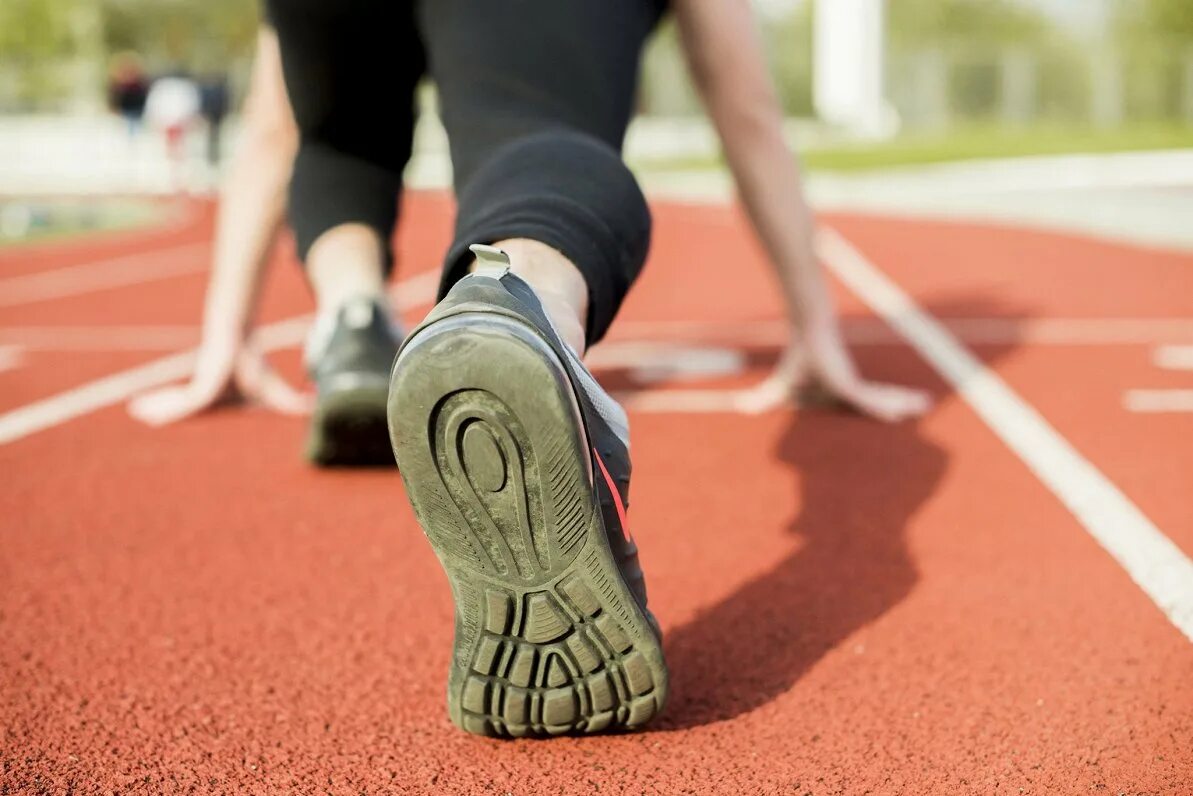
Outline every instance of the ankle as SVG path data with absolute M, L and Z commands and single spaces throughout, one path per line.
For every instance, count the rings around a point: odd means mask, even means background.
M 510 260 L 510 271 L 528 283 L 534 291 L 559 335 L 579 355 L 583 355 L 586 348 L 585 322 L 588 310 L 588 292 L 587 283 L 578 268 L 560 252 L 540 242 L 527 239 L 511 239 L 496 242 L 492 245 L 506 252 Z
M 337 227 L 323 234 L 311 248 L 307 258 L 307 272 L 320 313 L 334 313 L 350 302 L 364 298 L 383 300 L 385 294 L 384 253 L 380 238 L 373 229 L 358 224 Z
M 569 300 L 567 296 L 546 288 L 539 288 L 532 285 L 555 330 L 566 344 L 579 356 L 583 356 L 586 349 L 586 337 L 584 325 L 576 308 Z

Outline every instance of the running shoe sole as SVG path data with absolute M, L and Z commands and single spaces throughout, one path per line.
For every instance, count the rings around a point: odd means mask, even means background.
M 390 392 L 390 431 L 396 458 L 415 512 L 449 578 L 455 603 L 455 640 L 448 687 L 448 710 L 453 723 L 472 734 L 498 736 L 540 736 L 639 728 L 661 711 L 667 696 L 668 678 L 660 642 L 625 583 L 613 558 L 592 484 L 592 456 L 572 386 L 557 356 L 532 327 L 496 312 L 465 312 L 433 323 L 409 341 L 395 363 Z
M 319 466 L 394 466 L 394 454 L 388 441 L 387 418 L 388 387 L 384 382 L 379 385 L 364 385 L 338 390 L 320 397 L 313 412 L 306 450 L 307 459 Z

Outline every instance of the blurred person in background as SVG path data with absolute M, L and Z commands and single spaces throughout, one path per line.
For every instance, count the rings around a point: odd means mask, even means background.
M 140 131 L 149 89 L 149 82 L 142 67 L 140 58 L 134 52 L 123 52 L 113 56 L 109 70 L 108 101 L 111 110 L 121 116 L 125 123 L 130 140 L 135 139 Z
M 163 135 L 170 171 L 171 184 L 175 191 L 183 191 L 187 187 L 188 171 L 188 135 L 199 119 L 201 104 L 199 87 L 195 80 L 183 70 L 175 70 L 154 80 L 150 86 L 145 105 L 145 117 L 148 124 Z
M 200 113 L 205 123 L 207 163 L 212 174 L 216 174 L 220 165 L 223 128 L 223 124 L 230 109 L 230 94 L 227 75 L 219 72 L 211 72 L 202 76 L 199 82 L 200 100 Z

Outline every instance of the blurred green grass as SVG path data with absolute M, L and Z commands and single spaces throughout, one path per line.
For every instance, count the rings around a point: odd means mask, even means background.
M 165 212 L 162 203 L 147 199 L 120 197 L 96 197 L 84 199 L 0 197 L 0 247 L 24 243 L 52 241 L 90 233 L 138 228 L 161 222 Z
M 854 143 L 801 149 L 801 162 L 809 171 L 857 172 L 887 168 L 945 163 L 976 159 L 1193 148 L 1193 126 L 1170 123 L 1156 123 L 1101 130 L 1087 127 L 1040 126 L 1018 129 L 986 125 L 975 125 L 953 128 L 946 134 L 910 134 L 879 143 Z M 634 164 L 643 168 L 662 171 L 696 171 L 723 167 L 723 158 L 714 156 L 655 159 Z

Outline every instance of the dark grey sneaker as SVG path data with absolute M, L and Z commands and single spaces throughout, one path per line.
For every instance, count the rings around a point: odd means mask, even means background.
M 390 369 L 401 341 L 390 321 L 387 308 L 375 299 L 364 297 L 349 302 L 321 326 L 317 322 L 308 351 L 308 366 L 318 393 L 307 444 L 307 456 L 313 463 L 323 466 L 343 466 L 392 465 L 395 460 L 385 431 Z
M 448 708 L 452 721 L 471 733 L 504 736 L 547 735 L 641 727 L 664 708 L 669 681 L 657 625 L 647 609 L 645 589 L 636 549 L 625 525 L 630 469 L 626 416 L 558 337 L 529 285 L 506 271 L 463 278 L 402 346 L 391 381 L 389 421 L 394 450 L 414 511 L 449 577 L 456 606 L 455 645 L 448 686 Z M 482 261 L 505 260 L 498 251 L 477 246 Z

